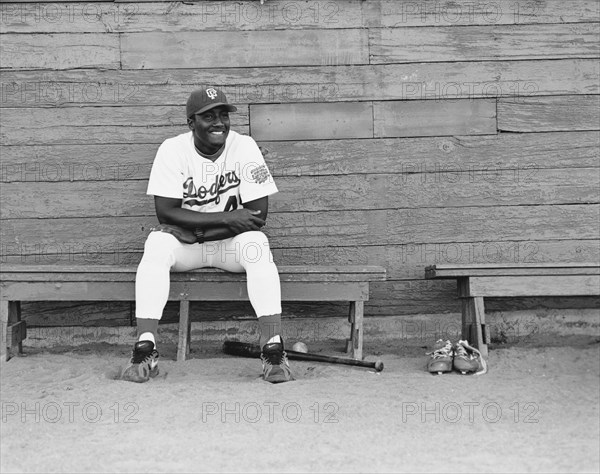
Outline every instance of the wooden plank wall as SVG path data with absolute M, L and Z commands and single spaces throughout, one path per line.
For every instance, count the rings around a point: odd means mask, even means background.
M 43 263 L 138 263 L 148 229 L 156 222 L 151 201 L 144 193 L 154 153 L 163 139 L 185 131 L 184 104 L 189 92 L 200 85 L 220 85 L 239 108 L 232 127 L 253 136 L 263 147 L 281 192 L 273 200 L 267 229 L 279 264 L 375 264 L 387 267 L 389 281 L 374 285 L 366 317 L 459 311 L 452 283 L 423 281 L 424 266 L 435 263 L 583 262 L 599 260 L 599 0 L 497 0 L 489 3 L 466 0 L 266 0 L 167 2 L 88 2 L 1 2 L 1 58 L 1 261 Z M 131 324 L 131 305 L 84 305 L 72 303 L 58 309 L 32 304 L 24 311 L 31 324 Z M 598 299 L 490 301 L 490 309 L 598 306 Z M 193 308 L 196 318 L 253 317 L 250 307 L 225 304 Z M 340 305 L 287 305 L 290 316 L 340 315 Z M 176 308 L 169 307 L 166 321 L 175 317 Z

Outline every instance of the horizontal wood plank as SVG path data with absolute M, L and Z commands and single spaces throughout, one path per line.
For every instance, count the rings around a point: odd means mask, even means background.
M 593 275 L 600 274 L 600 263 L 582 262 L 553 262 L 551 263 L 523 263 L 515 265 L 511 263 L 497 264 L 434 265 L 426 267 L 425 272 L 425 278 L 448 278 L 484 276 L 528 276 L 551 275 Z
M 333 103 L 284 104 L 250 105 L 250 132 L 255 140 L 268 141 L 331 139 L 354 138 L 373 138 L 373 113 L 372 104 L 367 102 L 358 102 L 354 103 Z
M 80 0 L 67 0 L 57 3 L 52 0 L 12 0 L 3 4 L 3 18 L 0 29 L 1 33 L 28 33 L 147 32 L 156 31 L 177 32 L 181 31 L 311 29 L 385 27 L 470 26 L 478 25 L 485 26 L 510 24 L 569 23 L 589 22 L 598 17 L 598 3 L 593 0 L 579 0 L 564 2 L 553 0 L 497 0 L 493 3 L 475 2 L 468 0 L 444 0 L 433 2 L 399 2 L 395 0 L 314 0 L 303 2 L 290 2 L 286 0 L 269 0 L 262 5 L 255 0 L 242 0 L 234 2 L 206 1 L 174 4 L 160 0 L 117 1 L 95 0 L 85 3 Z
M 270 213 L 266 231 L 274 247 L 307 247 L 369 245 L 384 245 L 447 242 L 449 234 L 458 242 L 501 242 L 507 240 L 555 240 L 596 239 L 600 231 L 598 216 L 600 205 L 554 205 L 550 206 L 530 206 L 400 209 L 365 211 L 338 211 L 286 213 Z M 155 217 L 109 217 L 105 218 L 65 218 L 45 219 L 42 226 L 39 219 L 5 219 L 0 229 L 0 237 L 4 245 L 25 249 L 45 248 L 84 249 L 81 253 L 102 251 L 111 253 L 141 249 L 149 231 L 157 222 Z
M 87 265 L 83 267 L 79 265 L 39 265 L 5 264 L 0 272 L 4 281 L 122 281 L 134 281 L 138 266 L 126 265 Z M 289 281 L 364 281 L 385 279 L 385 269 L 379 266 L 367 265 L 283 265 L 278 267 L 278 272 L 282 280 Z M 245 274 L 239 274 L 211 268 L 172 273 L 172 281 L 246 281 Z
M 67 31 L 73 33 L 103 32 L 122 33 L 144 32 L 223 31 L 255 30 L 363 28 L 362 0 L 313 0 L 305 2 L 290 2 L 286 0 L 270 0 L 262 5 L 256 0 L 186 2 L 173 3 L 164 1 L 143 2 L 94 0 L 94 5 L 77 0 L 42 5 L 50 0 L 39 2 L 4 5 L 0 33 L 54 33 Z
M 367 30 L 355 29 L 343 30 L 291 30 L 226 32 L 212 31 L 169 33 L 123 33 L 121 40 L 121 61 L 123 69 L 205 68 L 212 68 L 274 66 L 342 65 L 369 64 Z
M 367 26 L 386 27 L 411 27 L 493 25 L 520 25 L 544 23 L 577 23 L 597 20 L 599 13 L 597 0 L 578 0 L 566 2 L 551 0 L 539 0 L 534 2 L 527 0 L 497 0 L 493 2 L 473 2 L 469 0 L 443 0 L 432 2 L 404 2 L 396 0 L 373 0 L 364 3 Z
M 374 133 L 376 138 L 391 137 L 412 137 L 458 135 L 473 135 L 496 134 L 496 100 L 486 99 L 476 100 L 440 101 L 425 101 L 421 100 L 411 101 L 395 101 L 377 102 L 373 103 Z
M 502 99 L 498 100 L 498 127 L 500 131 L 523 132 L 593 130 L 600 130 L 600 95 L 578 95 L 574 96 L 564 96 L 528 98 L 520 100 Z
M 371 62 L 375 64 L 390 63 L 408 63 L 446 61 L 450 58 L 457 61 L 480 61 L 485 60 L 591 58 L 597 58 L 600 54 L 600 23 L 580 23 L 579 24 L 497 25 L 482 26 L 414 28 L 378 28 L 369 30 L 369 38 Z
M 201 85 L 219 86 L 225 91 L 230 101 L 237 104 L 358 101 L 379 100 L 426 100 L 492 98 L 498 97 L 525 98 L 534 96 L 600 93 L 597 77 L 597 61 L 593 59 L 563 59 L 559 60 L 457 62 L 377 65 L 289 67 L 265 67 L 198 69 L 175 69 L 102 71 L 87 69 L 72 71 L 3 71 L 1 103 L 6 107 L 25 107 L 97 105 L 116 107 L 136 105 L 163 106 L 170 105 L 183 107 L 191 91 Z
M 27 145 L 113 143 L 160 143 L 166 139 L 188 131 L 184 107 L 168 106 L 158 106 L 156 107 L 128 107 L 124 108 L 104 107 L 43 109 L 17 109 L 11 108 L 3 109 L 0 118 L 0 143 L 4 145 L 23 144 Z M 241 133 L 247 133 L 248 125 L 247 109 L 240 107 L 237 113 L 231 115 L 231 127 Z M 30 134 L 31 127 L 36 128 L 36 134 Z
M 538 276 L 521 276 L 499 277 L 486 276 L 469 278 L 461 296 L 483 296 L 498 297 L 521 296 L 573 296 L 600 295 L 600 275 L 567 275 L 557 276 L 542 275 Z
M 120 69 L 120 53 L 118 36 L 105 34 L 52 34 L 30 35 L 4 34 L 0 43 L 0 63 L 2 69 L 68 69 L 83 68 Z
M 429 138 L 361 139 L 271 142 L 261 142 L 272 175 L 276 178 L 300 178 L 308 176 L 339 176 L 373 174 L 403 174 L 408 182 L 432 182 L 425 174 L 439 175 L 437 182 L 454 182 L 461 177 L 474 181 L 527 183 L 535 179 L 539 171 L 545 169 L 600 168 L 597 151 L 600 146 L 600 135 L 595 132 L 558 132 L 527 134 L 503 134 L 492 136 L 469 136 Z M 148 179 L 158 144 L 81 144 L 77 145 L 27 145 L 5 146 L 2 151 L 2 163 L 0 167 L 0 182 L 120 181 Z
M 337 210 L 367 210 L 388 209 L 391 201 L 397 209 L 467 207 L 494 207 L 501 206 L 600 203 L 600 174 L 597 168 L 547 169 L 531 170 L 527 175 L 509 171 L 485 174 L 468 172 L 448 166 L 426 174 L 376 174 L 372 175 L 279 177 L 275 181 L 280 191 L 269 199 L 271 212 L 307 212 Z M 0 219 L 39 218 L 43 219 L 89 217 L 146 216 L 151 218 L 155 214 L 153 197 L 146 195 L 147 180 L 90 181 L 35 183 L 35 192 L 39 199 L 31 199 L 32 185 L 24 186 L 20 183 L 5 183 L 0 189 L 0 201 L 5 204 L 0 210 Z M 90 177 L 100 172 L 88 166 Z M 131 203 L 124 207 L 123 202 Z

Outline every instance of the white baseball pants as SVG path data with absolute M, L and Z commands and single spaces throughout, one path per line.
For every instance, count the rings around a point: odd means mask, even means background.
M 193 244 L 181 243 L 174 235 L 164 232 L 154 231 L 147 237 L 143 256 L 136 273 L 136 318 L 160 319 L 168 299 L 170 284 L 170 273 L 208 267 L 214 267 L 233 272 L 247 272 L 247 288 L 250 301 L 258 317 L 281 313 L 281 295 L 279 275 L 271 253 L 268 240 L 264 233 L 257 231 L 245 232 L 229 239 Z

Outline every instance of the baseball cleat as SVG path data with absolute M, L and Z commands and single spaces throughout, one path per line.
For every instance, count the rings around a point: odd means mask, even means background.
M 426 355 L 432 355 L 427 366 L 429 372 L 440 375 L 446 372 L 452 371 L 453 366 L 454 350 L 452 344 L 449 340 L 444 341 L 439 339 L 434 346 L 434 351 Z
M 123 380 L 139 383 L 147 382 L 151 377 L 155 377 L 159 374 L 158 361 L 159 355 L 158 351 L 154 349 L 154 342 L 145 340 L 137 342 L 134 346 L 129 364 L 124 370 L 122 376 Z
M 268 343 L 263 346 L 260 358 L 262 362 L 263 376 L 264 380 L 271 383 L 279 383 L 294 380 L 288 362 L 287 355 L 284 350 L 283 342 L 279 343 L 275 342 L 273 343 Z
M 472 373 L 483 374 L 487 372 L 487 365 L 479 350 L 469 345 L 466 340 L 461 340 L 455 345 L 454 369 L 460 372 L 464 375 Z

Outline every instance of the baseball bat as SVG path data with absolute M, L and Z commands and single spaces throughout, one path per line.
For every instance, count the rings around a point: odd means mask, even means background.
M 383 362 L 379 360 L 372 362 L 347 358 L 308 353 L 301 352 L 290 350 L 286 350 L 289 359 L 331 363 L 372 368 L 379 372 L 383 370 L 384 366 Z M 259 358 L 261 351 L 258 345 L 236 341 L 226 340 L 223 345 L 223 352 L 230 355 L 253 358 Z

